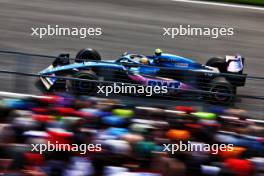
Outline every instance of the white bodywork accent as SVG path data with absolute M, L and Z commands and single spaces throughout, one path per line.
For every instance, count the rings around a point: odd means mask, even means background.
M 55 80 L 49 77 L 40 77 L 40 79 L 48 91 L 50 89 L 53 84 L 54 84 Z M 50 69 L 55 68 L 51 65 L 46 69 Z M 55 74 L 52 75 L 55 76 Z
M 230 72 L 237 73 L 243 70 L 243 66 L 242 57 L 240 56 L 226 56 L 226 62 L 230 62 L 229 63 L 227 67 L 227 71 Z

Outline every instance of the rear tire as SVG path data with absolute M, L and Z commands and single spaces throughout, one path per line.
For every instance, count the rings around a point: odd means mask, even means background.
M 66 83 L 66 87 L 71 93 L 78 94 L 92 94 L 96 92 L 98 83 L 94 81 L 98 80 L 98 78 L 96 74 L 92 71 L 81 71 L 72 76 L 74 78 L 84 79 L 87 80 L 91 80 L 91 82 L 87 81 L 71 80 L 67 80 Z
M 227 67 L 225 59 L 216 57 L 212 57 L 214 58 L 211 58 L 207 61 L 206 66 L 214 67 L 219 69 L 219 71 L 223 73 L 228 71 L 227 70 L 226 67 L 227 69 Z
M 210 98 L 213 102 L 225 104 L 229 104 L 234 100 L 235 92 L 235 88 L 223 77 L 217 77 L 212 80 L 210 84 L 210 91 L 209 89 L 210 93 L 211 91 Z
M 101 60 L 101 56 L 100 55 L 96 50 L 90 48 L 86 48 L 81 50 L 77 53 L 76 57 L 75 62 L 80 63 L 80 62 L 93 61 L 91 60 L 99 61 Z

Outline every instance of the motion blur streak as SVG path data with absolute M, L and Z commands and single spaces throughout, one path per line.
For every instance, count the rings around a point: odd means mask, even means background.
M 173 0 L 171 1 L 177 2 L 181 2 L 192 3 L 196 4 L 209 5 L 220 6 L 224 7 L 239 8 L 246 9 L 259 10 L 264 11 L 264 8 L 253 6 L 240 5 L 230 4 L 222 3 L 212 2 L 198 1 L 194 0 L 196 1 L 192 0 Z
M 218 6 L 197 5 L 197 4 L 157 0 L 135 0 L 131 1 L 115 0 L 117 1 L 103 0 L 99 1 L 95 0 L 79 0 L 73 1 L 67 0 L 63 0 L 54 1 L 50 0 L 42 1 L 26 0 L 22 1 L 16 0 L 11 1 L 7 0 L 1 0 L 0 5 L 0 23 L 5 25 L 1 25 L 0 40 L 0 48 L 5 50 L 20 51 L 52 55 L 58 55 L 59 52 L 68 51 L 73 55 L 82 48 L 88 47 L 97 49 L 102 54 L 103 58 L 110 59 L 119 57 L 123 51 L 128 51 L 145 54 L 153 52 L 153 49 L 158 47 L 163 49 L 164 51 L 192 58 L 197 58 L 199 62 L 204 63 L 209 57 L 219 55 L 238 53 L 246 57 L 246 62 L 245 73 L 262 76 L 264 67 L 263 58 L 264 34 L 263 11 L 251 9 L 229 8 Z M 53 37 L 43 40 L 30 38 L 30 28 L 40 24 L 69 24 L 69 26 L 83 26 L 87 25 L 100 26 L 104 31 L 104 35 L 91 39 L 83 39 L 67 37 Z M 216 27 L 221 26 L 230 27 L 234 27 L 235 35 L 229 38 L 214 40 L 200 36 L 186 36 L 173 39 L 166 39 L 162 37 L 162 27 L 180 24 L 203 27 Z M 0 79 L 3 83 L 1 86 L 1 91 L 13 91 L 21 93 L 41 94 L 34 86 L 35 78 L 6 75 L 0 75 Z M 52 59 L 37 60 L 32 57 L 28 57 L 26 63 L 24 58 L 23 61 L 19 63 L 20 71 L 35 73 L 51 64 Z M 261 88 L 261 83 L 255 84 L 253 80 L 247 82 L 248 87 L 242 88 L 238 90 L 239 94 L 246 94 L 260 95 L 264 91 Z M 13 56 L 1 55 L 0 65 L 1 69 L 15 70 L 19 58 Z M 264 103 L 260 101 L 257 113 L 255 111 L 256 107 L 256 103 L 251 100 L 243 100 L 243 104 L 238 107 L 249 109 L 255 115 L 259 117 L 263 117 Z M 16 83 L 13 82 L 15 77 Z

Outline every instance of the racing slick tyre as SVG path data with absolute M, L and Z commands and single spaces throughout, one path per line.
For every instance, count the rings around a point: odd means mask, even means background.
M 63 53 L 61 54 L 54 60 L 52 64 L 53 66 L 53 67 L 66 65 L 70 64 L 70 61 L 69 56 L 71 56 L 67 53 Z
M 98 83 L 95 81 L 99 79 L 98 78 L 96 74 L 92 71 L 80 71 L 78 72 L 71 77 L 74 78 L 84 79 L 88 81 L 76 80 L 67 80 L 66 83 L 66 88 L 69 92 L 77 94 L 92 94 L 96 92 Z
M 214 58 L 211 58 L 207 61 L 206 66 L 214 67 L 219 69 L 219 71 L 223 73 L 228 71 L 227 70 L 226 67 L 227 69 L 227 67 L 225 59 L 216 57 L 212 57 Z
M 77 53 L 75 60 L 75 62 L 79 63 L 82 62 L 90 61 L 92 60 L 99 61 L 101 60 L 101 56 L 100 55 L 96 50 L 90 48 L 86 48 L 81 50 Z
M 233 86 L 223 77 L 217 77 L 213 79 L 210 84 L 210 100 L 215 103 L 228 104 L 230 104 L 234 98 L 235 93 L 234 90 L 235 90 Z

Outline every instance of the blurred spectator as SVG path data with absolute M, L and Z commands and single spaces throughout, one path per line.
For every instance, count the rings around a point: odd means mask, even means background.
M 142 107 L 125 104 L 115 100 L 90 97 L 75 97 L 63 94 L 40 98 L 33 98 L 21 100 L 17 99 L 4 99 L 0 101 L 0 173 L 4 175 L 57 176 L 61 175 L 72 176 L 115 176 L 119 175 L 140 176 L 146 175 L 153 176 L 188 176 L 192 175 L 199 176 L 261 176 L 264 172 L 264 126 L 247 120 L 247 114 L 245 110 L 215 108 L 202 112 L 193 107 L 183 106 L 178 106 L 174 109 L 167 109 L 163 107 Z M 230 151 L 221 151 L 217 149 L 218 154 L 213 154 L 212 149 L 205 151 L 198 151 L 188 150 L 184 151 L 174 150 L 173 145 L 191 144 L 203 146 L 210 145 L 231 144 Z M 42 154 L 38 151 L 33 151 L 32 146 L 44 146 L 50 144 L 59 146 L 53 151 L 45 150 Z M 85 151 L 74 150 L 74 145 L 85 147 Z M 64 143 L 68 146 L 62 151 Z

